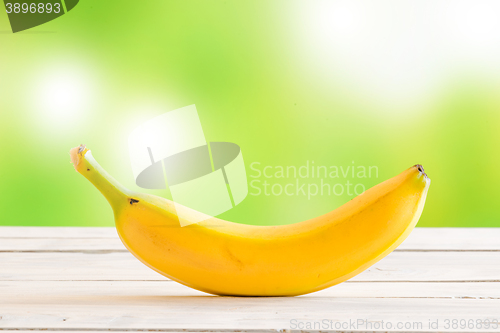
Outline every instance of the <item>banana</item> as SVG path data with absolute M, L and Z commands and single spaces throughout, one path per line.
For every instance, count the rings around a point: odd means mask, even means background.
M 123 243 L 132 254 L 147 266 L 168 278 L 195 289 L 217 295 L 248 296 L 292 296 L 315 292 L 342 282 L 360 273 L 393 251 L 410 233 L 418 221 L 423 209 L 430 182 L 421 165 L 415 165 L 397 176 L 375 186 L 330 213 L 295 224 L 275 226 L 254 226 L 235 223 L 214 218 L 181 227 L 178 215 L 179 209 L 183 210 L 181 216 L 196 217 L 199 213 L 186 207 L 175 205 L 172 201 L 151 195 L 132 192 L 124 188 L 103 169 L 93 158 L 89 149 L 82 145 L 72 149 L 70 153 L 75 169 L 91 182 L 106 198 L 114 210 L 116 229 Z

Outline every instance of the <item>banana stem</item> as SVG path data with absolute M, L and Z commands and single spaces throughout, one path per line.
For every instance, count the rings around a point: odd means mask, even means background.
M 71 159 L 76 171 L 83 175 L 86 178 L 102 193 L 113 208 L 121 202 L 125 203 L 130 191 L 124 187 L 102 168 L 99 164 L 93 157 L 90 150 L 83 145 L 76 147 L 70 150 Z

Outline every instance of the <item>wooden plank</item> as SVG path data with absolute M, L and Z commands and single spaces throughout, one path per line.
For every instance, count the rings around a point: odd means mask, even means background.
M 126 297 L 185 296 L 213 297 L 213 295 L 198 291 L 172 281 L 0 281 L 0 304 L 9 304 L 10 300 L 22 298 L 29 304 L 40 298 L 44 298 L 53 300 L 63 298 L 74 297 L 76 303 L 84 302 L 86 297 L 96 296 L 103 297 L 120 295 Z M 382 282 L 360 282 L 356 283 L 343 283 L 315 293 L 304 295 L 299 297 L 363 298 L 426 298 L 449 299 L 500 299 L 500 283 L 476 282 L 455 282 L 443 283 L 409 282 L 392 283 Z
M 127 250 L 117 235 L 113 238 L 38 238 L 6 238 L 0 239 L 0 252 L 83 252 L 90 251 L 94 252 L 98 251 L 105 252 L 126 252 Z
M 0 251 L 4 252 L 9 251 L 121 251 L 125 250 L 118 237 L 114 228 L 75 228 L 69 227 L 65 228 L 35 227 L 0 227 Z M 500 228 L 416 228 L 409 237 L 396 251 L 500 251 Z
M 0 238 L 114 238 L 118 237 L 114 227 L 14 227 L 2 226 L 0 229 Z
M 197 328 L 204 331 L 224 332 L 266 330 L 280 331 L 313 322 L 321 322 L 325 319 L 333 320 L 333 330 L 336 324 L 367 319 L 373 324 L 383 322 L 421 322 L 425 330 L 429 320 L 439 320 L 441 329 L 445 326 L 444 319 L 484 320 L 496 318 L 498 302 L 485 303 L 481 302 L 474 303 L 458 302 L 490 294 L 488 291 L 499 292 L 498 283 L 450 283 L 445 285 L 437 283 L 368 283 L 344 284 L 316 293 L 295 298 L 303 300 L 289 302 L 290 298 L 238 298 L 210 296 L 173 282 L 142 281 L 138 282 L 43 281 L 23 282 L 0 282 L 0 315 L 7 320 L 0 322 L 0 328 L 27 328 L 60 330 L 69 329 L 128 330 L 197 331 Z M 377 298 L 391 298 L 396 299 L 417 297 L 417 302 L 386 302 Z M 435 300 L 442 298 L 455 301 L 437 306 Z M 435 315 L 432 309 L 441 309 L 440 315 L 433 319 Z M 460 331 L 489 331 L 475 328 Z M 365 329 L 367 323 L 354 328 Z M 461 297 L 466 289 L 469 296 Z M 423 302 L 422 297 L 432 296 Z M 322 299 L 328 302 L 315 302 Z M 211 312 L 210 318 L 205 312 Z M 239 320 L 245 323 L 241 326 Z
M 439 330 L 444 330 L 445 319 L 470 320 L 474 323 L 488 319 L 500 321 L 500 300 L 484 299 L 479 300 L 459 299 L 350 298 L 298 297 L 270 298 L 201 297 L 185 296 L 126 296 L 118 295 L 73 297 L 69 296 L 61 298 L 34 297 L 30 298 L 18 297 L 0 305 L 2 328 L 32 328 L 87 329 L 153 329 L 190 330 L 210 329 L 214 330 L 269 329 L 283 330 L 288 329 L 307 328 L 305 323 L 328 321 L 328 327 L 314 327 L 318 329 L 343 329 L 342 325 L 336 328 L 334 323 L 347 324 L 346 330 L 381 330 L 374 325 L 385 322 L 384 331 L 402 331 L 395 328 L 398 322 L 410 324 L 404 331 L 427 330 L 429 322 L 438 320 L 440 324 Z M 460 331 L 475 332 L 486 331 L 476 327 L 470 328 L 466 327 Z M 349 322 L 358 323 L 358 319 L 361 323 L 357 326 L 349 326 Z M 392 328 L 386 327 L 389 321 Z
M 41 253 L 14 253 L 0 253 L 0 280 L 118 280 L 164 280 L 167 279 L 145 266 L 128 252 L 118 253 Z
M 500 251 L 500 228 L 416 228 L 404 242 L 399 246 L 397 250 L 438 250 L 443 251 L 451 250 L 455 251 L 474 250 L 493 250 Z
M 117 253 L 0 253 L 0 280 L 164 280 L 165 278 L 148 268 L 127 252 Z M 358 276 L 354 277 L 351 281 L 432 281 L 500 281 L 500 252 L 394 252 Z

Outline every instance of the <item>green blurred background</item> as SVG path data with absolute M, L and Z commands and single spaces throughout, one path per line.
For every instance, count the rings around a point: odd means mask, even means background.
M 0 13 L 0 225 L 51 226 L 113 226 L 113 214 L 103 196 L 70 165 L 68 149 L 85 142 L 101 165 L 126 186 L 136 190 L 129 160 L 126 137 L 138 124 L 170 110 L 195 103 L 208 141 L 232 141 L 241 147 L 249 176 L 254 174 L 249 167 L 253 162 L 274 166 L 304 165 L 308 161 L 327 166 L 378 166 L 379 176 L 361 180 L 367 188 L 391 177 L 417 163 L 423 164 L 432 181 L 426 206 L 418 227 L 500 227 L 499 197 L 500 97 L 500 22 L 495 15 L 500 9 L 498 1 L 316 1 L 272 0 L 224 1 L 158 0 L 127 2 L 112 0 L 83 0 L 70 13 L 36 28 L 12 35 L 6 13 Z M 233 221 L 261 225 L 292 223 L 328 212 L 353 198 L 346 194 L 339 196 L 248 196 L 240 205 L 220 216 Z M 284 185 L 290 179 L 271 179 Z

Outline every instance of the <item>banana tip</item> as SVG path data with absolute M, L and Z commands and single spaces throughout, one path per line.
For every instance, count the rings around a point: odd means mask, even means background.
M 425 179 L 429 179 L 428 175 L 426 174 L 424 169 L 422 165 L 420 164 L 416 164 L 414 167 L 419 171 L 421 175 L 423 175 Z
M 71 162 L 73 165 L 76 171 L 78 171 L 78 169 L 77 168 L 80 163 L 81 160 L 85 154 L 89 149 L 83 144 L 80 145 L 80 146 L 72 148 L 70 151 Z

